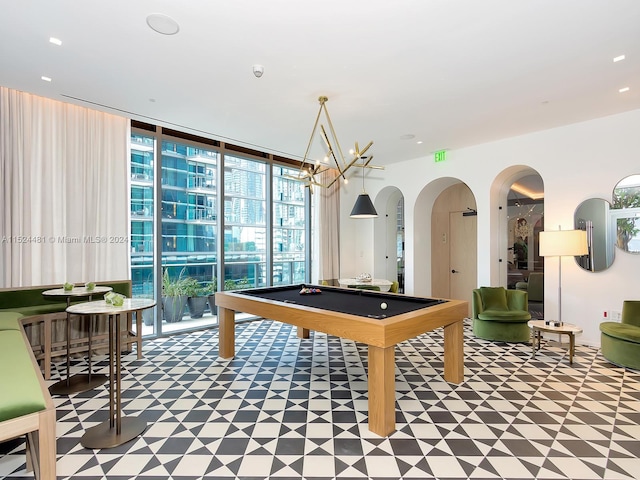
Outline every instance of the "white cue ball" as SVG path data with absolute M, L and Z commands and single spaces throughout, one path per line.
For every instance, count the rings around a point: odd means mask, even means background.
M 381 309 L 386 310 L 387 308 L 387 304 L 384 302 L 383 301 L 380 305 Z

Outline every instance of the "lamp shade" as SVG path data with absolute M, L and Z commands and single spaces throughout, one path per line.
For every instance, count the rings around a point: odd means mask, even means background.
M 585 230 L 560 230 L 558 231 L 546 231 L 540 232 L 539 241 L 539 252 L 540 256 L 579 256 L 588 254 L 587 235 Z
M 362 192 L 358 197 L 352 210 L 350 216 L 352 218 L 374 218 L 378 216 L 377 212 L 368 194 Z

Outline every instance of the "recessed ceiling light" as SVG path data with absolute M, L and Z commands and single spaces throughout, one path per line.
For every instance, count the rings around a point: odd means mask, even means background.
M 620 89 L 619 88 L 619 93 L 624 93 L 630 90 L 630 87 L 624 87 Z
M 49 42 L 55 45 L 59 45 L 58 46 L 62 45 L 62 41 L 59 39 L 54 37 L 50 37 Z
M 422 142 L 424 141 L 418 141 L 415 143 L 420 144 L 424 143 Z
M 49 77 L 45 76 L 41 76 L 41 79 L 44 81 L 50 82 L 53 80 Z
M 147 23 L 150 28 L 159 33 L 165 35 L 173 35 L 179 32 L 179 24 L 172 18 L 167 15 L 156 13 L 149 15 L 146 20 Z
M 618 62 L 624 60 L 626 58 L 625 55 L 620 55 L 613 58 L 613 62 Z

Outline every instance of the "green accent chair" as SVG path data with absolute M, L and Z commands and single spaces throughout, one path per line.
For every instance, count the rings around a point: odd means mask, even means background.
M 544 302 L 544 272 L 531 272 L 528 277 L 527 282 L 520 282 L 516 283 L 516 289 L 521 290 L 526 290 L 528 293 L 528 301 L 533 302 Z
M 473 332 L 476 337 L 488 340 L 508 342 L 528 342 L 530 338 L 530 329 L 527 323 L 532 318 L 528 310 L 528 292 L 520 290 L 508 290 L 503 287 L 482 287 L 473 290 L 472 300 Z
M 600 324 L 601 338 L 601 348 L 602 354 L 606 360 L 616 365 L 633 369 L 640 370 L 640 300 L 628 300 L 623 302 L 621 318 L 621 322 L 604 322 Z
M 399 282 L 397 281 L 393 281 L 390 287 L 389 292 L 392 293 L 398 293 L 399 291 Z

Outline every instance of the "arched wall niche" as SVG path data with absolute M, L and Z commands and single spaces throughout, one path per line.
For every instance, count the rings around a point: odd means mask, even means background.
M 522 178 L 535 175 L 542 178 L 538 171 L 526 165 L 513 165 L 500 172 L 495 178 L 490 189 L 490 202 L 491 212 L 498 212 L 490 216 L 490 226 L 491 230 L 490 243 L 490 283 L 494 286 L 501 285 L 506 287 L 508 285 L 509 249 L 514 243 L 510 240 L 509 229 L 508 197 L 512 185 Z
M 374 220 L 374 237 L 373 235 L 374 267 L 373 276 L 376 278 L 384 278 L 392 281 L 398 279 L 399 275 L 398 266 L 396 257 L 397 207 L 399 201 L 404 198 L 400 189 L 394 186 L 386 186 L 378 193 L 373 201 L 378 215 Z

